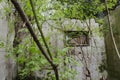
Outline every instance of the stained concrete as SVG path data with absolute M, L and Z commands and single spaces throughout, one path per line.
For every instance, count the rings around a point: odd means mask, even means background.
M 10 48 L 9 42 L 12 43 L 12 40 L 14 35 L 13 33 L 12 38 L 9 34 L 9 29 L 8 22 L 6 18 L 4 12 L 5 4 L 6 3 L 2 2 L 0 4 L 0 16 L 1 14 L 0 19 L 0 43 L 1 41 L 4 45 L 5 46 L 0 46 L 0 80 L 13 80 L 13 77 L 15 73 L 14 71 L 15 67 L 14 64 L 16 63 L 11 59 L 6 57 L 8 53 L 6 50 L 6 49 L 9 45 Z M 9 40 L 8 38 L 9 35 Z
M 6 63 L 6 59 L 5 55 L 7 54 L 4 47 L 6 46 L 2 47 L 0 47 L 0 80 L 5 80 L 7 75 Z M 4 46 L 6 44 L 7 38 L 8 29 L 7 22 L 5 19 L 1 19 L 3 20 L 0 20 L 0 41 L 4 42 Z
M 100 27 L 98 23 L 96 23 L 94 19 L 91 19 L 90 22 L 91 23 L 90 27 L 92 31 L 92 35 L 93 36 L 89 35 L 89 40 L 90 44 L 87 46 L 72 47 L 69 51 L 68 55 L 74 57 L 75 61 L 76 59 L 79 65 L 80 63 L 80 66 L 78 66 L 74 64 L 70 64 L 69 67 L 71 67 L 75 69 L 78 73 L 75 78 L 76 79 L 68 79 L 71 80 L 106 80 L 107 78 L 107 72 L 104 67 L 105 67 L 106 61 L 105 46 L 104 42 L 104 38 L 99 31 L 100 29 Z M 60 26 L 51 21 L 47 21 L 52 25 L 54 26 L 51 26 L 47 23 L 45 22 L 43 25 L 43 32 L 44 32 L 46 37 L 49 36 L 51 36 L 51 41 L 50 43 L 54 46 L 55 50 L 54 48 L 55 55 L 57 53 L 56 49 L 58 48 L 59 49 L 63 49 L 61 48 L 68 47 L 64 45 L 65 41 L 65 38 L 64 31 L 78 31 L 83 30 L 83 31 L 88 29 L 88 27 L 86 23 L 84 22 L 82 22 L 78 20 L 72 19 L 74 20 L 67 20 L 63 21 L 62 25 Z M 56 29 L 55 27 L 59 28 L 61 29 Z M 89 21 L 86 22 L 89 24 Z M 81 49 L 82 47 L 82 51 Z
M 107 31 L 105 33 L 105 41 L 106 45 L 107 59 L 107 66 L 109 67 L 107 67 L 109 75 L 109 80 L 120 80 L 120 59 L 118 57 L 116 52 L 111 38 L 110 33 L 111 32 Z M 110 22 L 112 26 L 115 39 L 119 52 L 120 50 L 120 6 L 118 6 L 115 10 L 111 12 L 110 17 Z M 105 28 L 108 27 L 108 22 L 106 22 Z

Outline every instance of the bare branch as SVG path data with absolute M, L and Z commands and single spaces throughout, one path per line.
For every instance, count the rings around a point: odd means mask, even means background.
M 11 1 L 16 9 L 20 15 L 22 20 L 23 20 L 23 23 L 24 21 L 30 33 L 38 47 L 42 53 L 43 54 L 50 64 L 55 65 L 53 63 L 46 54 L 45 51 L 42 46 L 35 34 L 29 21 L 28 18 L 21 8 L 19 4 L 16 0 L 11 0 Z
M 52 59 L 52 56 L 48 46 L 43 33 L 41 28 L 40 27 L 39 22 L 37 18 L 37 16 L 35 10 L 34 5 L 32 0 L 30 0 L 30 2 L 32 9 L 35 19 L 38 29 L 41 35 L 43 41 L 47 49 L 47 51 L 51 59 Z
M 57 65 L 54 64 L 52 60 L 48 57 L 46 53 L 38 39 L 33 30 L 28 18 L 22 9 L 20 5 L 17 1 L 18 0 L 11 0 L 12 3 L 18 12 L 20 16 L 23 21 L 24 23 L 25 21 L 25 24 L 30 33 L 34 40 L 39 49 L 47 60 L 49 62 L 53 69 L 55 73 L 56 79 L 57 80 L 59 80 L 58 69 L 57 70 Z
M 114 47 L 115 47 L 115 50 L 119 59 L 120 59 L 120 54 L 117 46 L 116 43 L 114 36 L 112 27 L 110 21 L 110 13 L 108 9 L 107 2 L 107 0 L 105 0 L 105 5 L 108 15 L 107 16 L 109 28 L 110 33 Z

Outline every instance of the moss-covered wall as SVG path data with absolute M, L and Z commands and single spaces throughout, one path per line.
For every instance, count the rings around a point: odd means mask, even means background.
M 111 39 L 110 33 L 108 31 L 105 36 L 106 51 L 107 55 L 107 67 L 109 75 L 109 80 L 120 80 L 120 60 L 117 55 L 115 51 L 115 49 Z M 112 12 L 111 13 L 110 19 L 111 21 L 112 26 L 114 31 L 112 32 L 114 32 L 114 36 L 119 50 L 120 52 L 120 6 L 118 7 Z

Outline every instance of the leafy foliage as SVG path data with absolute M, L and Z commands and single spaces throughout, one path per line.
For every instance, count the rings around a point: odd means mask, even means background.
M 5 45 L 3 41 L 0 41 L 0 48 L 6 47 L 5 46 Z
M 75 19 L 84 20 L 92 18 L 95 18 L 97 14 L 99 14 L 106 10 L 105 7 L 105 2 L 100 0 L 58 0 L 56 1 L 60 1 L 64 7 L 63 11 L 64 11 L 66 17 L 70 18 L 73 19 L 71 18 Z M 118 0 L 114 0 L 113 2 L 113 0 L 109 0 L 108 3 L 108 8 L 112 8 L 117 4 Z
M 18 46 L 19 47 L 14 48 L 14 50 L 13 55 L 17 62 L 19 66 L 19 73 L 21 80 L 23 80 L 27 77 L 35 74 L 33 73 L 36 71 L 44 72 L 44 70 L 47 70 L 47 73 L 50 73 L 48 74 L 42 78 L 45 79 L 51 79 L 55 80 L 55 75 L 54 77 L 52 69 L 51 67 L 47 61 L 43 56 L 33 41 L 32 39 L 32 42 L 28 36 L 23 42 L 23 43 Z M 70 48 L 63 48 L 65 49 L 61 50 L 58 49 L 57 57 L 54 57 L 53 60 L 55 63 L 56 64 L 59 66 L 60 76 L 61 77 L 60 80 L 67 79 L 71 77 L 72 78 L 74 78 L 76 71 L 72 69 L 72 70 L 63 64 L 66 63 L 68 65 L 70 64 L 68 63 L 76 64 L 76 62 L 73 58 L 69 57 L 66 56 L 66 54 L 69 49 Z M 14 55 L 19 55 L 19 57 L 15 57 Z M 63 70 L 65 67 L 65 73 Z M 51 54 L 54 56 L 55 56 L 55 54 Z M 67 57 L 63 57 L 64 56 L 65 56 Z M 63 59 L 65 58 L 65 60 Z M 74 76 L 73 74 L 74 72 Z

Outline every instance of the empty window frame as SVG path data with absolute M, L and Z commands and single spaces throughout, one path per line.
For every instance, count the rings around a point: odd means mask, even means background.
M 85 46 L 89 46 L 89 40 L 88 31 L 65 31 L 66 37 L 66 41 L 68 46 L 74 47 Z

